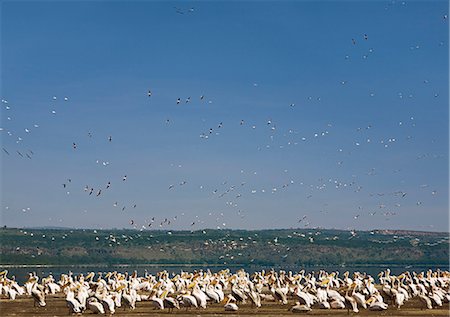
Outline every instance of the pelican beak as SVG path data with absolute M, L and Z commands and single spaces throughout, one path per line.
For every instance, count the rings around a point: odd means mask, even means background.
M 232 277 L 231 275 L 230 279 L 229 277 L 227 281 L 229 282 L 237 278 L 236 277 L 234 274 Z

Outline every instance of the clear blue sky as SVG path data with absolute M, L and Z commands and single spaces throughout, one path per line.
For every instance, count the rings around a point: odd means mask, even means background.
M 318 227 L 352 229 L 393 228 L 427 230 L 448 230 L 449 33 L 448 1 L 362 1 L 204 2 L 2 1 L 1 6 L 1 92 L 1 126 L 2 153 L 1 224 L 11 226 L 129 227 L 174 229 Z

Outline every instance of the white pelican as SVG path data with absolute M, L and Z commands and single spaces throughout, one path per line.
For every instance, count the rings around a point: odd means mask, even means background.
M 328 300 L 328 296 L 326 290 L 323 290 L 325 289 L 319 287 L 319 288 L 316 289 L 316 295 L 318 302 L 324 302 Z
M 349 271 L 345 271 L 343 275 L 344 275 L 343 281 L 345 284 L 345 286 L 349 286 L 353 284 L 353 280 L 350 278 L 349 277 Z
M 172 312 L 176 307 L 176 309 L 180 309 L 179 303 L 178 302 L 175 298 L 171 297 L 167 297 L 168 291 L 166 291 L 168 290 L 164 291 L 161 297 L 162 297 L 164 306 L 168 308 L 169 312 Z
M 279 287 L 275 288 L 272 286 L 271 290 L 272 294 L 276 300 L 280 302 L 284 305 L 285 305 L 288 303 L 285 291 L 283 288 Z
M 87 299 L 87 308 L 90 310 L 95 314 L 105 314 L 105 311 L 102 304 L 94 297 L 91 297 Z
M 425 306 L 427 309 L 431 309 L 433 308 L 431 299 L 427 296 L 425 294 L 421 294 L 418 296 L 423 305 L 422 308 L 422 310 Z
M 338 291 L 330 289 L 330 284 L 329 280 L 326 280 L 322 285 L 326 285 L 324 283 L 326 283 L 327 287 L 326 286 L 326 291 L 328 298 L 332 301 L 336 301 L 344 303 L 345 301 L 345 299 Z
M 391 291 L 392 292 L 395 304 L 397 307 L 398 308 L 399 308 L 404 304 L 405 298 L 404 294 L 400 292 L 396 289 L 392 288 Z
M 330 302 L 330 307 L 334 309 L 343 309 L 347 306 L 345 306 L 345 302 L 338 299 L 335 299 Z
M 252 303 L 252 308 L 254 304 L 257 308 L 261 307 L 261 297 L 259 293 L 259 292 L 256 291 L 254 284 L 250 282 L 250 288 L 248 292 L 248 295 Z
M 238 307 L 236 303 L 236 299 L 230 294 L 223 300 L 227 299 L 227 300 L 224 306 L 224 310 L 227 311 L 238 311 L 239 308 Z
M 205 292 L 209 299 L 215 302 L 215 303 L 219 303 L 221 300 L 220 296 L 216 291 L 215 285 L 215 281 L 212 282 L 206 287 Z
M 356 292 L 356 288 L 357 286 L 358 285 L 354 284 L 355 285 L 352 292 L 352 297 L 356 300 L 357 304 L 358 304 L 364 308 L 365 309 L 367 309 L 366 300 L 363 294 Z
M 37 283 L 39 278 L 31 273 L 28 273 L 29 277 L 27 281 L 24 285 L 26 289 L 26 293 L 27 295 L 31 295 L 33 287 Z
M 47 295 L 49 293 L 53 295 L 61 291 L 60 285 L 59 285 L 56 283 L 55 283 L 52 275 L 50 275 L 46 278 L 43 278 L 42 281 L 45 287 L 46 287 L 46 291 Z
M 436 306 L 441 307 L 443 305 L 442 300 L 442 299 L 439 293 L 437 292 L 435 287 L 432 287 L 431 294 L 429 294 L 429 298 L 434 302 Z
M 15 281 L 15 277 L 13 275 L 11 282 L 11 288 L 15 290 L 16 294 L 20 296 L 25 294 L 25 291 L 23 287 L 19 286 L 19 284 Z
M 311 309 L 309 306 L 305 305 L 301 305 L 300 302 L 296 302 L 295 304 L 297 304 L 290 309 L 293 313 L 304 313 L 312 310 Z
M 365 302 L 370 305 L 369 306 L 368 309 L 372 311 L 380 311 L 387 310 L 388 306 L 388 305 L 381 300 L 379 300 L 378 296 L 372 296 Z
M 357 302 L 353 296 L 351 296 L 350 297 L 349 292 L 353 285 L 352 285 L 348 287 L 345 297 L 346 303 L 348 309 L 349 309 L 349 306 L 351 306 L 352 310 L 354 313 L 358 313 L 359 311 L 357 306 Z M 356 287 L 356 285 L 353 286 Z
M 181 301 L 180 301 L 183 307 L 186 307 L 186 310 L 191 307 L 193 307 L 197 308 L 198 306 L 196 298 L 189 293 L 191 292 L 187 292 L 186 294 L 181 295 Z
M 132 290 L 128 291 L 128 287 L 127 289 L 126 286 L 121 294 L 123 301 L 123 302 L 127 308 L 128 307 L 133 310 L 136 308 L 136 299 L 137 299 L 136 295 L 137 295 L 135 290 Z
M 75 298 L 74 290 L 69 287 L 71 286 L 67 287 L 66 296 L 66 302 L 67 306 L 69 309 L 69 314 L 74 314 L 82 313 L 83 311 L 81 303 Z
M 297 298 L 301 304 L 303 304 L 309 307 L 311 307 L 314 303 L 314 298 L 312 295 L 305 291 L 301 291 L 297 286 L 294 291 L 294 295 L 298 297 Z
M 8 297 L 11 300 L 15 300 L 18 293 L 14 287 L 13 286 L 12 281 L 8 280 L 4 283 L 6 283 L 3 288 L 5 293 Z
M 196 299 L 197 301 L 198 307 L 205 308 L 206 309 L 208 296 L 200 289 L 197 282 L 193 282 L 187 287 L 193 289 L 192 294 Z
M 223 300 L 225 297 L 223 290 L 223 286 L 221 282 L 219 281 L 214 284 L 213 283 L 215 291 L 219 296 L 219 302 Z
M 322 309 L 330 309 L 331 307 L 330 303 L 329 303 L 326 301 L 322 301 L 320 302 L 319 303 L 319 308 Z
M 163 310 L 164 308 L 164 301 L 156 295 L 156 291 L 154 290 L 153 290 L 151 295 L 152 295 L 149 299 L 154 307 L 154 309 Z
M 115 304 L 114 299 L 112 295 L 106 295 L 106 293 L 102 294 L 104 295 L 100 295 L 100 298 L 99 298 L 102 305 L 106 314 L 110 314 L 110 315 L 115 313 Z
M 42 286 L 36 283 L 35 283 L 32 288 L 31 290 L 31 294 L 34 300 L 34 306 L 38 305 L 38 307 L 42 307 L 46 306 L 44 289 L 43 288 Z
M 87 286 L 83 285 L 78 285 L 77 288 L 78 292 L 77 293 L 76 298 L 80 304 L 82 310 L 83 312 L 86 308 L 86 303 L 87 299 L 89 296 L 87 288 Z

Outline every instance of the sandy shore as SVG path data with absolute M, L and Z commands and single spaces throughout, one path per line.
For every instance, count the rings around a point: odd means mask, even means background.
M 0 299 L 0 313 L 1 317 L 12 316 L 68 316 L 68 310 L 63 296 L 47 296 L 47 306 L 43 308 L 33 308 L 33 301 L 31 297 L 22 297 L 13 301 L 6 299 Z M 258 309 L 252 308 L 250 304 L 240 304 L 238 312 L 225 312 L 222 305 L 218 304 L 210 304 L 207 309 L 177 310 L 171 314 L 182 317 L 185 316 L 221 316 L 225 315 L 232 316 L 290 316 L 294 314 L 287 310 L 294 304 L 291 300 L 288 305 L 284 305 L 272 303 L 263 303 L 262 307 Z M 448 302 L 441 307 L 430 310 L 422 310 L 418 299 L 411 299 L 399 310 L 391 306 L 387 311 L 379 312 L 374 312 L 362 309 L 358 314 L 350 313 L 350 315 L 373 316 L 450 316 Z M 170 314 L 167 310 L 162 311 L 154 310 L 150 302 L 138 302 L 135 310 L 124 310 L 122 307 L 117 309 L 115 316 L 124 316 L 128 317 L 135 316 L 166 316 Z M 295 314 L 296 315 L 327 316 L 348 316 L 347 310 L 322 310 L 313 307 L 313 310 L 306 314 Z M 93 315 L 90 311 L 86 311 L 83 315 Z

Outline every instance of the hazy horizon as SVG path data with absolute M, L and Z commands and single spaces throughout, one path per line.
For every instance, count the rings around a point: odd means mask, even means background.
M 191 232 L 212 230 L 219 231 L 225 231 L 229 230 L 236 231 L 260 231 L 283 230 L 314 230 L 318 231 L 323 230 L 328 231 L 349 231 L 348 229 L 332 228 L 325 228 L 313 227 L 303 228 L 299 227 L 285 228 L 268 228 L 256 229 L 234 228 L 227 228 L 223 229 L 211 228 L 206 227 L 199 229 L 180 229 L 160 228 L 146 229 L 145 231 L 178 232 L 183 231 L 187 231 Z M 6 227 L 6 229 L 33 230 L 91 230 L 104 231 L 115 230 L 119 231 L 123 230 L 144 231 L 143 229 L 124 227 L 120 228 L 116 227 L 105 228 L 91 227 L 68 227 L 46 226 L 38 226 L 34 227 L 30 226 L 26 226 L 24 227 Z M 365 232 L 388 231 L 394 231 L 434 233 L 449 233 L 449 231 L 417 230 L 400 229 L 390 228 L 378 229 L 380 228 L 372 228 L 374 229 L 362 230 L 354 230 L 357 232 Z

